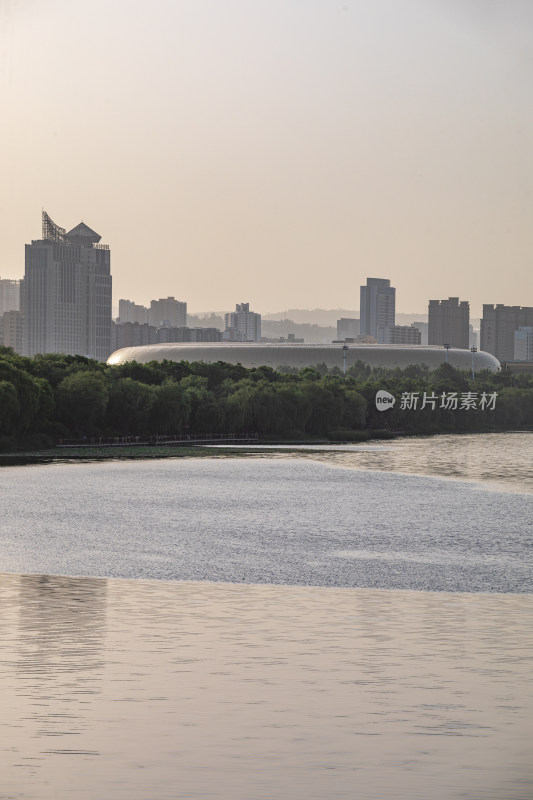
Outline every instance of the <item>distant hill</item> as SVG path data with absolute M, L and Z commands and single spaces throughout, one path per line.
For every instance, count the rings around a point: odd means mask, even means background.
M 277 321 L 289 319 L 296 323 L 326 326 L 336 326 L 337 320 L 342 317 L 355 318 L 359 318 L 359 311 L 342 309 L 289 309 L 286 311 L 263 314 L 261 320 L 270 320 Z
M 269 338 L 287 338 L 289 334 L 293 334 L 298 338 L 302 338 L 308 343 L 325 343 L 336 339 L 337 333 L 336 326 L 337 320 L 343 317 L 359 319 L 359 310 L 338 308 L 340 309 L 290 309 L 286 311 L 262 314 L 262 336 Z M 200 312 L 195 314 L 188 314 L 188 326 L 193 327 L 215 327 L 220 329 L 224 328 L 223 316 L 221 312 Z M 409 325 L 416 321 L 427 321 L 427 313 L 396 313 L 396 324 Z
M 337 320 L 343 317 L 348 318 L 360 318 L 360 314 L 359 310 L 338 308 L 339 309 L 291 309 L 281 312 L 269 313 L 261 315 L 263 320 L 280 320 L 289 319 L 296 323 L 336 327 Z M 409 325 L 413 322 L 418 321 L 427 321 L 427 309 L 425 312 L 411 313 L 396 313 L 396 324 Z
M 203 327 L 216 328 L 222 330 L 224 327 L 224 320 L 222 315 L 214 312 L 206 312 L 208 313 L 192 314 L 187 314 L 187 323 L 189 327 Z
M 262 317 L 261 328 L 262 337 L 273 338 L 287 338 L 289 334 L 295 334 L 296 338 L 303 338 L 306 343 L 328 343 L 336 338 L 336 326 L 321 326 L 316 324 L 304 323 L 298 323 L 290 319 L 274 320 Z

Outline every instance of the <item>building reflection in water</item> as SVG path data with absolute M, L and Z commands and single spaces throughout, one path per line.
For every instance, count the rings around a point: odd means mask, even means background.
M 11 591 L 1 593 L 8 605 L 11 593 L 12 631 L 7 638 L 8 657 L 6 674 L 11 685 L 7 687 L 12 703 L 8 702 L 4 718 L 13 733 L 11 751 L 17 751 L 17 730 L 24 731 L 24 743 L 20 753 L 19 764 L 25 774 L 23 780 L 39 774 L 39 764 L 53 753 L 98 755 L 97 742 L 93 749 L 87 749 L 87 736 L 82 736 L 92 724 L 88 719 L 94 697 L 101 693 L 103 662 L 102 654 L 105 633 L 107 582 L 103 579 L 37 575 L 33 576 L 13 576 L 1 577 L 2 587 Z

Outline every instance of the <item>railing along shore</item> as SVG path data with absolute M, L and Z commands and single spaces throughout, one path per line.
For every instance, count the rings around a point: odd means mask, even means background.
M 145 436 L 89 437 L 85 436 L 77 439 L 59 439 L 56 447 L 67 448 L 92 447 L 122 447 L 145 446 L 184 446 L 208 444 L 242 444 L 258 442 L 258 433 L 233 434 L 235 433 L 224 434 L 158 435 Z

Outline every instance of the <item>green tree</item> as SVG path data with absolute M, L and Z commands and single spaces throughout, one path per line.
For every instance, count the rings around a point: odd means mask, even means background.
M 302 392 L 311 405 L 311 413 L 306 423 L 306 432 L 316 435 L 324 435 L 330 430 L 338 430 L 341 425 L 343 406 L 342 399 L 323 386 L 322 382 L 312 381 L 307 381 L 302 384 Z
M 105 424 L 105 416 L 109 393 L 105 377 L 97 372 L 83 371 L 66 376 L 59 384 L 56 391 L 56 404 L 58 421 L 62 422 L 75 437 L 97 435 L 102 432 Z
M 361 429 L 365 427 L 366 417 L 366 408 L 367 404 L 365 398 L 358 392 L 351 389 L 347 389 L 344 394 L 344 402 L 342 416 L 342 427 L 348 429 Z
M 13 384 L 5 380 L 0 380 L 0 433 L 5 435 L 12 436 L 17 432 L 17 426 L 19 414 L 17 390 Z
M 115 381 L 110 390 L 107 411 L 108 426 L 114 431 L 124 434 L 143 435 L 150 431 L 151 421 L 151 414 L 155 400 L 155 388 L 144 384 L 127 377 Z
M 24 370 L 13 365 L 8 358 L 0 358 L 0 380 L 12 385 L 16 391 L 17 401 L 17 413 L 15 418 L 11 412 L 11 420 L 10 424 L 13 428 L 14 435 L 20 435 L 28 431 L 31 427 L 41 406 L 43 386 Z M 11 401 L 7 400 L 8 396 L 12 398 L 13 394 L 6 391 L 5 398 L 11 408 Z M 0 414 L 4 412 L 0 405 Z
M 190 402 L 186 393 L 178 383 L 166 378 L 162 385 L 155 388 L 155 398 L 152 415 L 152 432 L 161 434 L 174 435 L 183 433 L 189 424 L 190 414 Z

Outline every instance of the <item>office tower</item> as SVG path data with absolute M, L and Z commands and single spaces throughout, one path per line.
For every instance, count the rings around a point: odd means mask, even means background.
M 353 318 L 342 318 L 337 321 L 337 340 L 354 339 L 359 336 L 360 330 L 360 320 Z
M 469 349 L 469 301 L 461 301 L 456 297 L 451 297 L 447 300 L 430 300 L 428 315 L 428 344 L 442 346 L 448 343 L 451 347 Z
M 533 327 L 520 327 L 514 334 L 514 360 L 533 362 Z
M 483 316 L 481 320 L 480 339 L 481 350 L 489 352 L 501 361 L 514 361 L 514 333 L 521 327 L 533 327 L 533 307 L 527 307 L 483 304 Z
M 409 326 L 395 325 L 391 326 L 380 327 L 378 330 L 378 343 L 387 344 L 394 344 L 417 345 L 421 345 L 421 333 L 419 329 L 413 325 Z
M 151 302 L 148 321 L 151 326 L 158 327 L 187 327 L 187 303 L 178 301 L 173 297 L 169 297 L 165 299 L 153 300 Z
M 21 311 L 15 310 L 5 311 L 0 317 L 0 344 L 6 347 L 11 347 L 16 353 L 23 354 L 23 315 Z
M 11 347 L 18 353 L 22 353 L 22 348 L 20 336 L 21 315 L 19 311 L 20 307 L 20 281 L 11 279 L 0 279 L 0 344 Z M 10 315 L 4 319 L 4 315 L 9 313 Z M 19 316 L 12 316 L 17 313 Z
M 367 285 L 360 287 L 360 335 L 368 335 L 378 339 L 378 329 L 382 327 L 393 326 L 395 322 L 395 288 L 391 287 L 388 279 L 367 278 Z
M 16 311 L 20 310 L 20 281 L 11 279 L 0 279 L 0 319 L 6 311 Z
M 261 342 L 261 315 L 249 310 L 249 303 L 236 304 L 236 310 L 225 314 L 225 329 L 223 333 L 223 339 L 227 341 Z
M 420 345 L 428 345 L 428 323 L 423 321 L 416 321 L 412 323 L 412 326 L 417 328 L 421 334 L 421 338 Z
M 118 323 L 124 323 L 129 322 L 143 324 L 148 323 L 149 314 L 149 310 L 146 306 L 140 305 L 125 299 L 119 299 L 119 310 Z
M 101 236 L 82 222 L 68 232 L 56 225 L 43 210 L 42 219 L 42 238 L 26 245 L 25 274 L 21 295 L 21 308 L 24 314 L 24 353 L 29 356 L 41 353 L 81 354 L 102 361 L 107 359 L 111 351 L 111 304 L 112 282 L 110 271 L 110 251 L 108 245 L 100 244 Z

